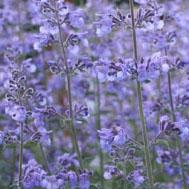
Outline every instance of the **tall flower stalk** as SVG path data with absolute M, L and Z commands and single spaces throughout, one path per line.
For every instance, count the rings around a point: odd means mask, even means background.
M 24 126 L 22 122 L 20 124 L 20 148 L 19 152 L 20 150 L 19 155 L 19 184 L 18 182 L 20 188 L 22 186 L 21 182 L 22 184 L 22 172 L 23 158 L 23 128 Z
M 24 144 L 23 146 L 24 141 L 23 139 L 24 135 L 23 133 L 24 127 L 24 123 L 22 122 L 20 122 L 20 141 L 19 146 L 20 144 L 19 149 L 19 169 L 18 184 L 21 189 L 22 185 L 22 173 L 23 157 L 23 152 Z M 18 16 L 18 28 L 19 26 L 18 34 L 19 40 L 22 41 L 21 25 L 21 17 L 19 13 Z M 20 2 L 19 0 L 17 7 L 18 5 L 17 9 L 19 9 L 16 11 L 20 12 L 21 11 L 20 8 Z M 20 102 L 21 105 L 21 100 L 19 96 Z
M 48 172 L 50 175 L 51 173 L 48 162 L 47 157 L 43 148 L 43 147 L 41 143 L 39 145 L 41 153 L 43 159 L 43 163 L 45 168 Z
M 101 117 L 100 114 L 101 116 L 100 108 L 101 102 L 100 98 L 101 100 L 100 95 L 100 85 L 98 75 L 97 73 L 96 78 L 96 103 L 95 102 L 96 106 L 96 126 L 97 130 L 100 130 L 101 128 Z M 104 180 L 103 176 L 104 170 L 104 164 L 103 153 L 101 148 L 99 145 L 99 149 L 100 165 L 100 176 L 101 188 L 103 189 L 104 187 Z M 100 144 L 100 140 L 99 138 L 99 142 Z
M 78 159 L 80 163 L 80 168 L 83 169 L 83 164 L 81 154 L 78 143 L 76 133 L 76 131 L 74 127 L 74 120 L 73 105 L 72 100 L 71 83 L 71 79 L 70 72 L 67 60 L 66 51 L 64 44 L 62 28 L 61 27 L 59 15 L 57 7 L 57 4 L 55 0 L 54 0 L 54 4 L 56 17 L 58 27 L 59 37 L 59 41 L 62 53 L 64 63 L 66 71 L 66 75 L 68 95 L 69 113 L 71 133 L 72 133 L 72 142 L 74 147 L 74 151 L 77 153 Z
M 147 128 L 145 119 L 143 110 L 142 93 L 142 87 L 140 82 L 137 78 L 137 90 L 138 102 L 140 118 L 142 123 L 142 132 L 144 145 L 145 161 L 149 183 L 150 189 L 153 189 L 154 187 L 153 177 L 152 168 L 151 160 L 150 156 L 149 143 L 148 139 Z M 137 46 L 137 40 L 135 26 L 134 9 L 134 5 L 133 0 L 129 0 L 131 14 L 132 24 L 132 28 L 133 46 L 133 56 L 136 62 L 136 68 L 137 66 L 138 55 Z
M 183 184 L 183 189 L 187 189 L 186 176 L 185 177 L 184 166 L 183 161 L 182 148 L 179 138 L 176 139 L 176 143 L 179 153 L 179 160 L 181 171 L 182 180 Z M 168 81 L 169 97 L 170 105 L 171 109 L 172 119 L 175 123 L 176 120 L 176 117 L 175 112 L 173 100 L 172 89 L 171 74 L 170 70 L 167 75 L 168 77 Z

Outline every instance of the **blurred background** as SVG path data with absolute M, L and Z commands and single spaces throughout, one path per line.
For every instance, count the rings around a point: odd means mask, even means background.
M 87 2 L 87 0 L 66 0 L 68 1 L 76 4 L 79 5 Z M 130 1 L 128 0 L 110 0 L 108 1 L 113 2 L 117 4 L 120 4 L 124 2 L 128 3 Z
M 83 4 L 87 2 L 87 0 L 65 0 L 73 3 L 74 3 L 78 5 L 79 5 Z M 128 0 L 108 0 L 108 1 L 118 4 L 118 5 L 122 3 L 127 3 L 130 1 Z M 159 2 L 171 1 L 173 0 L 159 0 Z M 189 0 L 185 0 L 187 1 Z

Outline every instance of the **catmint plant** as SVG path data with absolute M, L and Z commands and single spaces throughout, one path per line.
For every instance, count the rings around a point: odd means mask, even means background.
M 187 163 L 189 158 L 188 144 L 189 132 L 189 116 L 188 112 L 189 102 L 189 61 L 188 57 L 189 41 L 189 16 L 188 12 L 189 2 L 185 0 L 174 0 L 170 1 L 162 0 L 84 0 L 0 0 L 0 176 L 0 188 L 31 189 L 142 189 L 186 189 L 189 185 L 189 167 Z

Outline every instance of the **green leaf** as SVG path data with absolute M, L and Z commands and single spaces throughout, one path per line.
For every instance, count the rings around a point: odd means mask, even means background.
M 43 157 L 41 152 L 40 145 L 37 143 L 30 141 L 32 142 L 28 142 L 28 143 L 24 145 L 24 147 L 30 149 L 34 155 L 36 160 L 37 160 L 38 163 L 43 164 Z
M 166 147 L 169 147 L 169 142 L 167 140 L 159 139 L 156 141 L 156 144 L 162 145 Z

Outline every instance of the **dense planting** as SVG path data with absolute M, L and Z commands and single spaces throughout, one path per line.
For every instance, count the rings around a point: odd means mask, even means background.
M 189 188 L 189 60 L 189 2 L 185 0 L 130 0 L 124 3 L 115 3 L 104 0 L 90 0 L 77 2 L 60 0 L 0 0 L 0 189 L 183 189 Z

